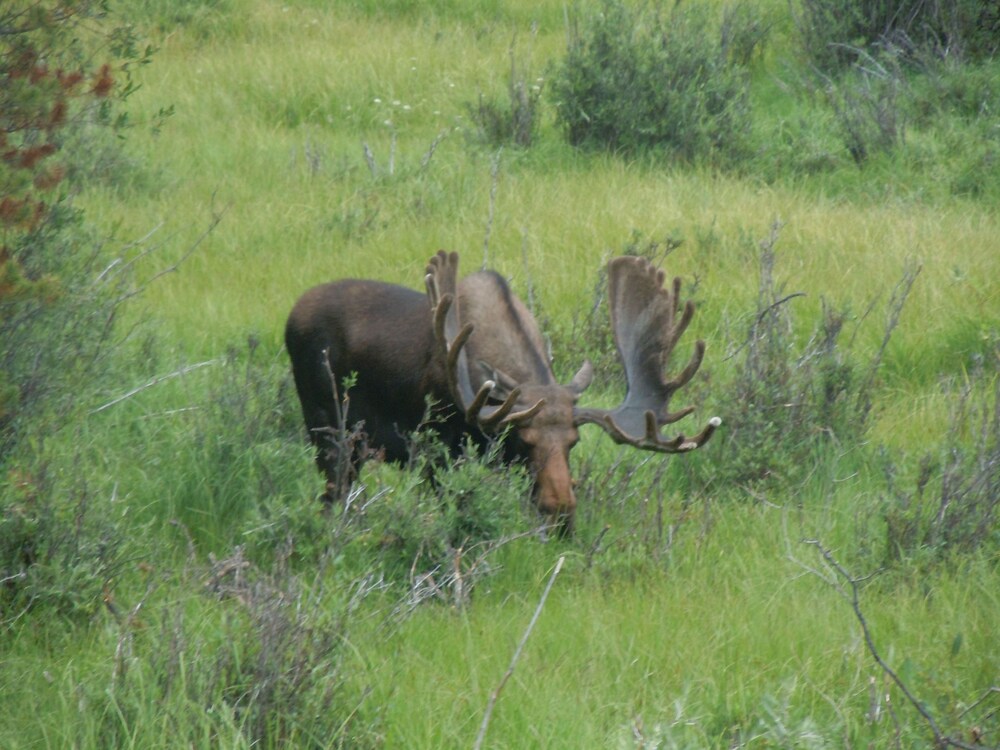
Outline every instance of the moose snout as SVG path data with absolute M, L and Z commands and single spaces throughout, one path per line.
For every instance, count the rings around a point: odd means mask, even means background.
M 565 534 L 572 533 L 576 502 L 574 487 L 575 483 L 570 473 L 568 459 L 558 451 L 549 455 L 541 469 L 537 472 L 534 490 L 534 500 L 537 508 L 548 522 L 558 525 L 560 532 Z

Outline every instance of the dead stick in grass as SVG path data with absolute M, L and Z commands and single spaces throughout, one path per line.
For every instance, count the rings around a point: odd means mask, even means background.
M 935 748 L 954 747 L 964 750 L 980 750 L 983 746 L 976 744 L 968 744 L 957 738 L 947 735 L 939 726 L 931 713 L 883 658 L 876 647 L 869 625 L 860 605 L 859 589 L 858 585 L 861 580 L 852 576 L 818 540 L 804 540 L 804 543 L 815 547 L 826 562 L 835 572 L 847 582 L 850 590 L 846 590 L 834 580 L 830 581 L 820 574 L 821 578 L 833 584 L 836 590 L 849 601 L 860 626 L 868 651 L 882 670 L 900 690 L 908 701 L 917 711 L 925 721 L 933 734 Z M 894 722 L 897 727 L 897 738 L 899 724 L 891 705 L 887 702 L 887 707 L 891 711 Z
M 559 573 L 564 562 L 565 556 L 560 556 L 533 615 L 521 639 L 516 648 L 508 668 L 496 688 L 490 696 L 478 734 L 472 750 L 479 750 L 483 743 L 493 710 L 500 694 L 506 683 L 511 676 L 529 637 L 539 617 L 556 578 Z
M 143 385 L 133 389 L 125 394 L 114 399 L 90 411 L 89 414 L 96 414 L 132 397 L 141 392 L 173 378 L 185 375 L 190 372 L 211 365 L 216 364 L 218 360 L 210 360 L 186 366 L 167 374 L 157 376 L 152 379 Z

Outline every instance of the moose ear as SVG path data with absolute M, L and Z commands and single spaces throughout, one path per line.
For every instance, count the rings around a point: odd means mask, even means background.
M 581 367 L 567 385 L 568 389 L 578 396 L 589 387 L 593 379 L 594 371 L 593 365 L 589 360 L 585 360 Z
M 496 383 L 491 393 L 491 397 L 503 399 L 513 391 L 519 385 L 515 379 L 505 372 L 482 360 L 478 360 L 478 364 L 484 380 L 489 380 Z

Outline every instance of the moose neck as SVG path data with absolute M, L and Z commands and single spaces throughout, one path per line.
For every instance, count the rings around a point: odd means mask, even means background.
M 496 272 L 482 271 L 466 277 L 459 282 L 458 304 L 462 321 L 475 326 L 466 349 L 471 372 L 477 373 L 478 384 L 488 379 L 498 380 L 502 386 L 505 379 L 517 384 L 551 385 L 556 382 L 550 366 L 545 341 L 532 315 L 522 301 L 512 293 L 506 281 Z

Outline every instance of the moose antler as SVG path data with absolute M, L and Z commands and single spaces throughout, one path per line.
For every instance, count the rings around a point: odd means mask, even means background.
M 671 289 L 663 289 L 664 273 L 642 257 L 623 256 L 611 260 L 608 267 L 609 302 L 614 339 L 626 374 L 627 390 L 624 401 L 614 410 L 576 408 L 574 414 L 575 424 L 592 423 L 601 425 L 615 442 L 657 452 L 674 453 L 693 450 L 706 443 L 722 420 L 714 416 L 699 434 L 690 438 L 680 434 L 670 439 L 660 433 L 661 426 L 675 422 L 691 413 L 695 407 L 685 407 L 674 413 L 669 412 L 669 401 L 674 392 L 689 382 L 701 365 L 706 344 L 700 340 L 696 342 L 693 356 L 683 370 L 671 380 L 665 381 L 663 375 L 674 347 L 692 319 L 695 305 L 687 300 L 680 315 L 680 279 L 675 277 Z
M 447 253 L 442 250 L 430 259 L 425 274 L 425 283 L 433 314 L 435 339 L 443 354 L 449 387 L 457 405 L 463 410 L 467 422 L 478 425 L 484 432 L 491 432 L 510 423 L 524 423 L 537 414 L 544 404 L 544 399 L 527 408 L 514 412 L 521 392 L 519 387 L 513 387 L 500 405 L 486 403 L 496 386 L 496 381 L 486 380 L 476 389 L 472 383 L 464 347 L 475 327 L 470 323 L 462 325 L 458 308 L 457 283 L 458 252 Z

